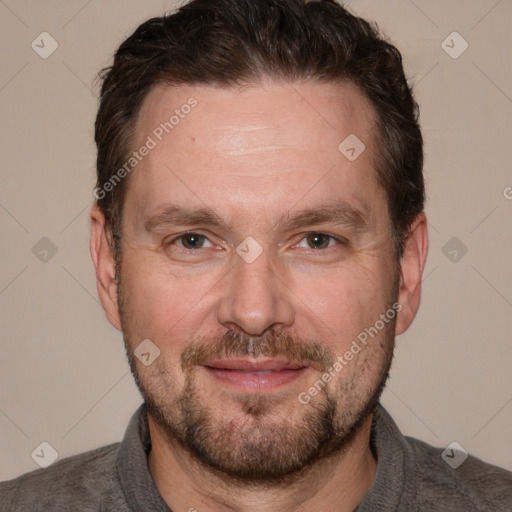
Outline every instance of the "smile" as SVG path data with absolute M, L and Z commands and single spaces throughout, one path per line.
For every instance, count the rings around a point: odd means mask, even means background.
M 209 362 L 204 367 L 208 375 L 223 385 L 239 390 L 247 392 L 267 392 L 277 390 L 294 381 L 304 374 L 308 368 L 304 366 L 281 359 L 270 359 L 257 361 L 245 359 L 227 359 Z

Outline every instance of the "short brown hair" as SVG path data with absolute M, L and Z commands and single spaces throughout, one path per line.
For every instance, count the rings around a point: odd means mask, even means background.
M 97 190 L 102 188 L 124 164 L 132 150 L 134 128 L 142 102 L 152 88 L 159 84 L 235 86 L 257 82 L 264 77 L 280 80 L 314 79 L 326 82 L 349 81 L 355 84 L 371 102 L 377 113 L 376 168 L 377 178 L 387 195 L 396 259 L 400 258 L 412 222 L 424 208 L 425 190 L 423 175 L 423 142 L 418 122 L 419 110 L 404 74 L 400 52 L 380 35 L 377 26 L 351 14 L 334 0 L 192 0 L 172 14 L 148 20 L 121 44 L 115 55 L 113 65 L 100 73 L 102 82 L 100 104 L 95 126 L 95 139 L 97 146 Z M 115 258 L 120 255 L 122 209 L 129 179 L 125 177 L 109 193 L 96 196 L 98 205 L 105 216 Z

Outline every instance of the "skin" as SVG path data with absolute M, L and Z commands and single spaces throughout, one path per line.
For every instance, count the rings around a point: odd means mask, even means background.
M 154 406 L 149 418 L 152 445 L 148 465 L 160 493 L 172 510 L 223 511 L 353 511 L 371 487 L 378 466 L 368 443 L 372 414 L 366 411 L 385 380 L 393 352 L 394 337 L 409 329 L 420 304 L 421 280 L 428 248 L 425 214 L 420 214 L 413 224 L 398 268 L 394 259 L 386 197 L 377 182 L 373 162 L 375 113 L 369 101 L 352 84 L 286 83 L 265 82 L 239 90 L 209 87 L 156 87 L 145 99 L 137 122 L 135 147 L 140 147 L 155 128 L 192 96 L 199 104 L 146 156 L 131 175 L 124 208 L 121 276 L 118 283 L 104 218 L 96 206 L 92 209 L 91 253 L 96 269 L 98 293 L 110 323 L 123 332 L 132 369 L 143 394 Z M 272 354 L 303 362 L 313 345 L 321 350 L 317 365 L 308 363 L 298 378 L 271 391 L 261 388 L 237 390 L 216 378 L 201 364 L 183 365 L 183 354 L 191 355 L 191 347 L 202 346 L 206 358 L 220 355 L 219 348 L 228 347 L 226 333 L 237 334 L 232 353 L 251 348 L 243 357 L 254 362 Z M 238 478 L 230 464 L 243 463 L 243 454 L 260 453 L 263 462 L 278 452 L 287 461 L 292 448 L 306 444 L 305 425 L 318 418 L 330 399 L 334 414 L 332 425 L 339 444 L 324 456 L 312 457 L 280 478 Z M 351 342 L 390 308 L 395 299 L 402 305 L 397 316 L 306 405 L 296 398 L 320 379 L 328 362 L 350 349 Z M 322 205 L 342 202 L 361 212 L 365 226 L 327 221 L 287 227 L 281 221 L 305 209 L 318 210 Z M 168 223 L 147 231 L 143 224 L 170 203 L 189 208 L 210 208 L 224 223 L 217 226 Z M 182 403 L 194 406 L 198 421 L 209 427 L 205 448 L 227 466 L 216 469 L 196 455 L 184 441 Z M 350 133 L 365 143 L 367 149 L 352 163 L 337 148 Z M 132 353 L 144 339 L 150 339 L 161 351 L 159 358 L 146 367 Z M 248 264 L 235 250 L 248 236 L 255 239 L 263 251 L 256 260 Z M 177 236 L 189 230 L 206 237 L 199 248 L 186 248 Z M 335 238 L 319 238 L 321 247 L 310 246 L 310 233 L 324 233 Z M 289 336 L 291 345 L 279 344 L 279 333 Z

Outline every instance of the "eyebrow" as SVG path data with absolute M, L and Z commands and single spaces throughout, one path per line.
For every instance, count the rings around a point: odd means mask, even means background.
M 369 230 L 369 216 L 367 207 L 359 208 L 346 202 L 340 202 L 335 202 L 297 211 L 292 216 L 289 212 L 280 218 L 279 224 L 283 230 L 294 230 L 317 224 L 329 224 L 342 226 L 357 232 L 363 232 Z
M 227 224 L 216 214 L 211 210 L 207 208 L 194 209 L 182 207 L 172 204 L 165 207 L 161 212 L 150 217 L 144 221 L 144 227 L 146 231 L 150 232 L 159 227 L 169 225 L 205 225 L 215 227 L 228 228 Z
M 281 231 L 294 230 L 317 224 L 330 224 L 343 226 L 356 232 L 362 232 L 369 229 L 367 208 L 359 208 L 348 203 L 338 201 L 333 203 L 324 204 L 295 212 L 289 211 L 282 215 L 274 227 Z M 171 225 L 186 225 L 193 226 L 202 225 L 229 230 L 229 226 L 225 221 L 209 208 L 191 208 L 183 207 L 173 204 L 168 204 L 161 212 L 151 216 L 143 222 L 146 231 L 150 232 L 160 227 Z

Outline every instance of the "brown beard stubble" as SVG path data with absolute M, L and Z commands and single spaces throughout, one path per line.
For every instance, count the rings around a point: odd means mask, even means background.
M 340 454 L 348 446 L 377 405 L 388 378 L 394 351 L 396 317 L 387 324 L 380 336 L 371 342 L 374 346 L 363 347 L 363 351 L 378 350 L 383 351 L 383 360 L 376 383 L 362 402 L 357 404 L 357 412 L 342 410 L 344 399 L 359 383 L 354 380 L 344 383 L 344 389 L 335 388 L 337 396 L 333 396 L 326 386 L 304 407 L 308 408 L 299 425 L 286 421 L 270 424 L 266 415 L 277 407 L 282 399 L 279 395 L 245 395 L 236 397 L 245 419 L 242 425 L 233 419 L 220 425 L 203 405 L 194 385 L 194 374 L 204 363 L 228 356 L 248 356 L 283 357 L 302 366 L 311 366 L 321 374 L 333 366 L 334 358 L 321 343 L 301 340 L 284 331 L 268 330 L 263 337 L 255 338 L 240 332 L 228 331 L 221 336 L 208 340 L 204 338 L 193 343 L 185 349 L 181 357 L 181 367 L 186 377 L 183 393 L 171 404 L 159 399 L 156 393 L 145 384 L 141 365 L 137 363 L 130 340 L 131 326 L 130 316 L 126 311 L 122 283 L 118 282 L 120 314 L 127 355 L 131 370 L 149 412 L 165 436 L 172 450 L 178 443 L 199 466 L 215 474 L 224 482 L 242 486 L 287 486 L 303 477 L 306 472 L 318 466 L 318 462 Z M 398 296 L 398 280 L 395 284 L 389 309 Z M 160 369 L 160 375 L 169 373 L 168 369 Z M 369 371 L 366 363 L 363 373 Z

